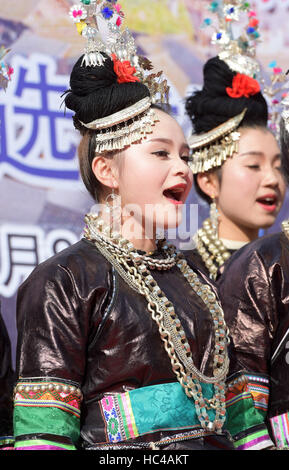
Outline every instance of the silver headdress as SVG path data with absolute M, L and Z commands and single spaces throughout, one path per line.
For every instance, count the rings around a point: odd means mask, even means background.
M 210 18 L 205 18 L 203 26 L 213 26 L 215 30 L 212 36 L 211 42 L 217 45 L 220 51 L 217 56 L 227 64 L 232 71 L 242 75 L 242 80 L 252 81 L 253 94 L 260 90 L 259 85 L 255 79 L 260 76 L 260 66 L 256 59 L 256 46 L 259 41 L 258 22 L 255 12 L 251 10 L 250 3 L 242 0 L 218 0 L 210 3 L 210 8 L 211 12 L 217 14 L 217 27 Z M 193 158 L 191 166 L 193 173 L 205 172 L 222 165 L 224 161 L 238 151 L 238 142 L 241 134 L 237 130 L 246 113 L 246 108 L 241 113 L 235 116 L 211 131 L 199 135 L 193 134 L 189 139 L 189 143 L 190 147 L 193 151 Z M 241 29 L 241 34 L 234 34 L 234 28 L 245 13 L 249 19 L 245 27 Z
M 289 82 L 288 75 L 282 71 L 282 69 L 277 66 L 277 61 L 273 61 L 269 64 L 271 71 L 268 82 L 263 77 L 262 81 L 264 94 L 268 103 L 269 113 L 268 125 L 276 136 L 277 140 L 280 140 L 280 129 L 281 121 L 283 119 L 287 134 L 289 131 L 289 98 L 288 94 Z
M 122 149 L 131 144 L 139 141 L 152 131 L 152 127 L 158 119 L 150 106 L 154 103 L 168 103 L 168 89 L 167 80 L 162 78 L 162 72 L 151 73 L 152 65 L 149 60 L 138 55 L 134 38 L 127 28 L 122 28 L 124 14 L 116 0 L 81 0 L 80 4 L 71 7 L 69 14 L 76 25 L 78 32 L 87 40 L 82 63 L 83 67 L 91 66 L 96 67 L 103 65 L 108 56 L 113 60 L 119 83 L 138 81 L 146 85 L 150 92 L 150 96 L 118 112 L 89 123 L 80 123 L 85 127 L 99 131 L 96 136 L 96 151 L 101 152 Z
M 269 65 L 271 69 L 269 81 L 264 79 L 265 75 L 261 71 L 260 66 L 256 58 L 256 46 L 261 42 L 260 38 L 259 23 L 256 12 L 251 6 L 250 2 L 242 0 L 218 0 L 211 3 L 210 10 L 218 16 L 218 25 L 215 32 L 212 37 L 212 43 L 217 45 L 220 50 L 218 56 L 222 60 L 235 72 L 247 75 L 258 80 L 262 86 L 262 92 L 268 104 L 269 112 L 268 126 L 271 128 L 278 138 L 280 129 L 280 117 L 283 109 L 288 109 L 288 99 L 285 92 L 288 92 L 288 79 L 274 59 Z M 241 34 L 234 34 L 234 27 L 237 27 L 245 13 L 247 17 L 245 26 L 242 30 Z M 204 25 L 208 26 L 213 25 L 213 21 L 206 19 Z
M 220 50 L 218 57 L 227 64 L 232 71 L 247 75 L 253 78 L 258 78 L 260 71 L 260 67 L 256 57 L 256 47 L 261 38 L 258 29 L 258 21 L 256 17 L 256 13 L 252 10 L 249 2 L 241 0 L 219 0 L 211 4 L 211 10 L 218 15 L 218 26 L 212 37 L 212 43 L 217 45 Z M 248 18 L 247 23 L 239 35 L 234 32 L 234 28 L 241 20 L 245 13 Z

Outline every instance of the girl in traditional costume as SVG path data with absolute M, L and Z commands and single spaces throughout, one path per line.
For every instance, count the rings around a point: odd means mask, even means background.
M 231 337 L 230 376 L 231 389 L 228 393 L 228 411 L 230 415 L 230 407 L 238 397 L 240 414 L 240 424 L 244 431 L 237 436 L 240 449 L 250 449 L 254 442 L 262 446 L 269 434 L 277 449 L 289 449 L 289 291 L 289 221 L 282 223 L 282 232 L 267 236 L 249 244 L 232 256 L 228 262 L 224 273 L 219 280 L 220 295 Z M 281 147 L 284 160 L 283 166 L 288 183 L 289 181 L 288 162 L 289 136 L 289 125 L 288 112 L 286 111 L 281 123 Z M 253 416 L 249 414 L 250 404 L 253 400 L 257 405 L 259 416 L 259 423 L 252 423 Z
M 235 40 L 230 29 L 233 22 L 238 21 L 242 11 L 251 9 L 240 1 L 232 6 L 231 2 L 219 2 L 219 28 L 213 39 L 221 48 L 219 55 L 208 60 L 204 67 L 204 87 L 186 99 L 186 110 L 192 121 L 194 133 L 188 141 L 193 152 L 192 170 L 194 174 L 196 190 L 203 199 L 210 204 L 210 215 L 196 235 L 196 253 L 200 266 L 215 279 L 219 269 L 234 252 L 249 242 L 258 238 L 260 229 L 266 229 L 273 225 L 282 206 L 285 194 L 285 184 L 281 171 L 280 151 L 276 139 L 268 126 L 268 108 L 267 103 L 261 92 L 261 87 L 256 78 L 260 77 L 260 68 L 254 57 L 255 51 L 252 43 L 256 42 L 257 25 L 255 17 L 253 28 L 252 17 L 246 28 L 246 32 Z
M 194 265 L 189 253 L 185 256 L 163 240 L 156 241 L 156 228 L 161 225 L 166 229 L 179 223 L 179 210 L 191 189 L 192 175 L 188 165 L 189 150 L 181 128 L 171 116 L 154 105 L 154 101 L 166 94 L 166 83 L 159 74 L 150 73 L 151 65 L 146 59 L 137 56 L 134 41 L 129 32 L 120 30 L 122 14 L 115 1 L 73 7 L 70 13 L 81 33 L 88 38 L 87 50 L 74 66 L 70 81 L 71 88 L 65 99 L 66 105 L 75 112 L 74 123 L 83 136 L 79 151 L 80 169 L 86 187 L 99 202 L 98 209 L 86 217 L 85 236 L 79 242 L 39 265 L 19 289 L 17 308 L 18 343 L 17 348 L 17 382 L 14 394 L 14 430 L 17 449 L 229 449 L 232 445 L 226 432 L 225 381 L 228 368 L 227 331 L 214 287 Z

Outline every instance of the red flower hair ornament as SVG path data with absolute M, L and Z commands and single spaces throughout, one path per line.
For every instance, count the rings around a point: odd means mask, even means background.
M 257 94 L 261 89 L 258 81 L 244 74 L 237 73 L 234 77 L 232 83 L 232 88 L 228 87 L 226 89 L 227 94 L 232 98 L 237 98 L 244 97 L 248 98 L 253 95 Z
M 124 61 L 120 61 L 115 54 L 112 54 L 112 59 L 114 63 L 114 71 L 118 77 L 117 82 L 120 83 L 133 82 L 140 81 L 140 79 L 134 75 L 136 72 L 136 68 L 130 64 L 129 60 Z

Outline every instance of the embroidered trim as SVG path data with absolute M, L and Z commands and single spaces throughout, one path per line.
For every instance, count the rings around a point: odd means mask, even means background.
M 196 439 L 212 435 L 211 431 L 206 431 L 201 429 L 197 429 L 188 432 L 170 436 L 160 440 L 161 441 L 147 442 L 143 442 L 139 441 L 131 443 L 131 444 L 126 442 L 122 443 L 115 444 L 109 443 L 103 443 L 98 445 L 94 445 L 90 447 L 86 447 L 86 450 L 119 450 L 144 449 L 148 449 L 152 448 L 152 445 L 160 448 L 169 444 L 177 442 L 186 441 L 192 439 Z
M 16 443 L 15 445 L 15 449 L 18 450 L 75 450 L 75 447 L 72 445 L 58 444 L 52 441 L 48 441 L 40 439 L 32 439 L 34 440 L 21 441 Z
M 264 384 L 269 384 L 269 379 L 265 378 L 265 377 L 253 375 L 245 374 L 248 378 L 249 379 L 252 381 L 266 383 Z
M 254 404 L 255 408 L 263 411 L 267 411 L 268 406 L 269 394 L 269 380 L 263 377 L 256 376 L 244 374 L 242 376 L 228 384 L 227 392 L 226 397 L 226 406 L 227 408 L 243 400 L 249 399 L 253 399 Z
M 129 394 L 128 392 L 114 396 L 110 395 L 105 397 L 100 401 L 100 405 L 103 418 L 105 422 L 105 427 L 106 437 L 108 442 L 118 442 L 132 438 L 137 438 L 139 434 L 134 418 L 131 406 Z
M 272 418 L 270 418 L 270 421 L 277 449 L 278 448 L 288 448 L 289 446 L 289 414 L 288 412 L 283 414 L 275 416 Z
M 273 444 L 266 429 L 265 429 L 258 431 L 247 436 L 241 439 L 234 442 L 234 445 L 237 450 L 260 450 L 269 447 L 273 446 Z
M 268 386 L 258 384 L 250 383 L 249 381 L 248 386 L 249 390 L 252 396 L 256 409 L 260 409 L 267 412 L 268 406 L 269 395 L 269 391 Z
M 228 407 L 237 403 L 245 399 L 250 398 L 251 400 L 251 396 L 250 392 L 243 393 L 239 392 L 241 393 L 237 395 L 230 398 L 226 400 L 226 403 L 227 407 Z
M 14 406 L 35 407 L 55 407 L 70 413 L 79 418 L 80 414 L 81 392 L 74 386 L 70 386 L 65 383 L 57 382 L 46 382 L 40 381 L 38 382 L 22 382 L 17 384 L 15 388 L 14 401 Z
M 14 391 L 14 433 L 16 440 L 16 448 L 26 447 L 29 439 L 43 440 L 43 434 L 55 435 L 59 437 L 59 442 L 53 442 L 53 445 L 60 448 L 64 446 L 71 446 L 78 441 L 80 432 L 80 410 L 82 395 L 81 390 L 72 382 L 54 378 L 43 378 L 32 378 L 20 379 L 16 385 Z M 30 437 L 24 440 L 24 436 Z
M 229 382 L 226 395 L 227 425 L 228 430 L 235 438 L 244 432 L 248 433 L 248 430 L 257 425 L 263 425 L 267 412 L 269 396 L 269 381 L 267 378 L 243 373 Z M 248 436 L 249 442 L 246 441 L 247 437 L 246 436 L 241 439 L 242 443 L 245 438 L 244 444 L 250 446 L 250 437 Z
M 160 441 L 153 443 L 159 447 L 165 445 L 176 442 L 184 441 L 190 439 L 196 439 L 202 437 L 208 436 L 212 434 L 210 431 L 206 431 L 201 429 L 195 429 L 197 430 L 188 431 L 190 432 L 180 434 L 176 436 L 173 436 L 162 439 Z

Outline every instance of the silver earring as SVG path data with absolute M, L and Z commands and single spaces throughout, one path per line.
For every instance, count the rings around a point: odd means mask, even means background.
M 210 205 L 210 218 L 213 230 L 215 235 L 218 237 L 218 232 L 219 214 L 215 200 L 214 196 L 212 199 L 212 203 Z
M 113 207 L 117 198 L 117 196 L 114 191 L 114 188 L 112 188 L 112 192 L 106 197 L 105 202 L 105 212 L 109 214 L 110 213 L 113 211 Z
M 107 231 L 111 236 L 111 233 L 116 233 L 120 232 L 121 224 L 121 208 L 120 197 L 116 194 L 115 193 L 113 188 L 112 192 L 106 197 L 105 202 L 104 212 L 106 213 L 107 225 Z

